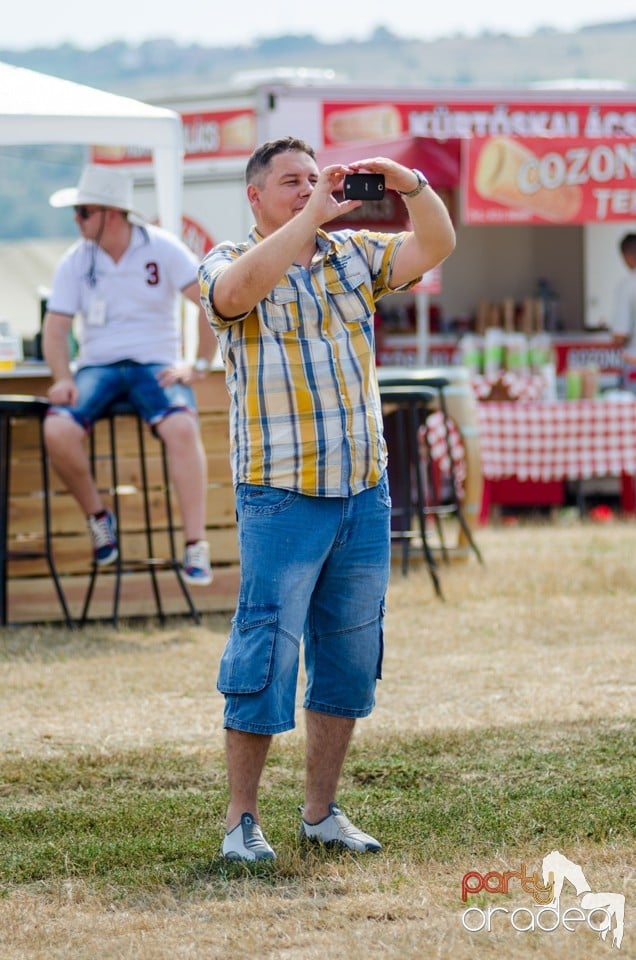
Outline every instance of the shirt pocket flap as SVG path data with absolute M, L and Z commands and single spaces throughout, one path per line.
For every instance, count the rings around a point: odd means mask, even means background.
M 369 280 L 368 275 L 362 272 L 357 272 L 338 277 L 326 283 L 326 287 L 328 294 L 335 296 L 352 292 L 356 290 Z
M 277 286 L 266 296 L 266 300 L 275 305 L 285 305 L 294 302 L 297 298 L 297 293 L 292 287 L 286 286 Z
M 290 286 L 277 286 L 264 298 L 259 307 L 262 319 L 265 325 L 272 333 L 279 334 L 290 333 L 298 327 L 299 320 L 298 299 L 297 291 Z

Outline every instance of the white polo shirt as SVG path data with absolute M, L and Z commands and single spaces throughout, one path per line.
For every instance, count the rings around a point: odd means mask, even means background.
M 145 363 L 175 364 L 182 358 L 181 330 L 178 306 L 182 289 L 197 281 L 198 259 L 176 236 L 156 226 L 133 224 L 130 245 L 117 263 L 100 247 L 92 241 L 80 239 L 65 253 L 56 270 L 47 306 L 48 311 L 79 317 L 77 336 L 79 347 L 78 366 L 111 363 L 127 359 Z

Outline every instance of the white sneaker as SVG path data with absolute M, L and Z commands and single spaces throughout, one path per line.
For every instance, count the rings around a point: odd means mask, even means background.
M 354 826 L 335 803 L 330 803 L 330 814 L 315 824 L 311 824 L 302 819 L 300 829 L 300 838 L 321 843 L 327 846 L 340 846 L 356 852 L 379 852 L 382 848 L 381 844 L 374 838 Z
M 276 859 L 276 854 L 264 838 L 261 828 L 255 821 L 252 815 L 246 812 L 242 814 L 239 824 L 224 836 L 221 851 L 222 856 L 229 860 L 238 860 L 251 861 Z
M 184 555 L 183 566 L 183 575 L 184 579 L 188 584 L 204 586 L 210 584 L 213 578 L 209 557 L 209 544 L 205 541 L 201 540 L 186 546 Z

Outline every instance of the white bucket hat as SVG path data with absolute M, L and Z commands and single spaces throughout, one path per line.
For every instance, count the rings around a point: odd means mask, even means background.
M 83 170 L 77 187 L 61 189 L 52 194 L 49 200 L 50 205 L 57 208 L 87 204 L 113 208 L 125 211 L 140 219 L 145 219 L 142 214 L 136 211 L 133 206 L 133 180 L 129 174 L 109 166 L 93 164 L 87 164 Z

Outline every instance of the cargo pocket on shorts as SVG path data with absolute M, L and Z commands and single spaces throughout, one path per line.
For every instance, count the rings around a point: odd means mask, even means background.
M 277 609 L 269 607 L 251 606 L 239 608 L 232 622 L 232 628 L 220 662 L 217 687 L 222 694 L 253 694 L 262 691 L 271 681 L 272 677 L 278 620 Z

